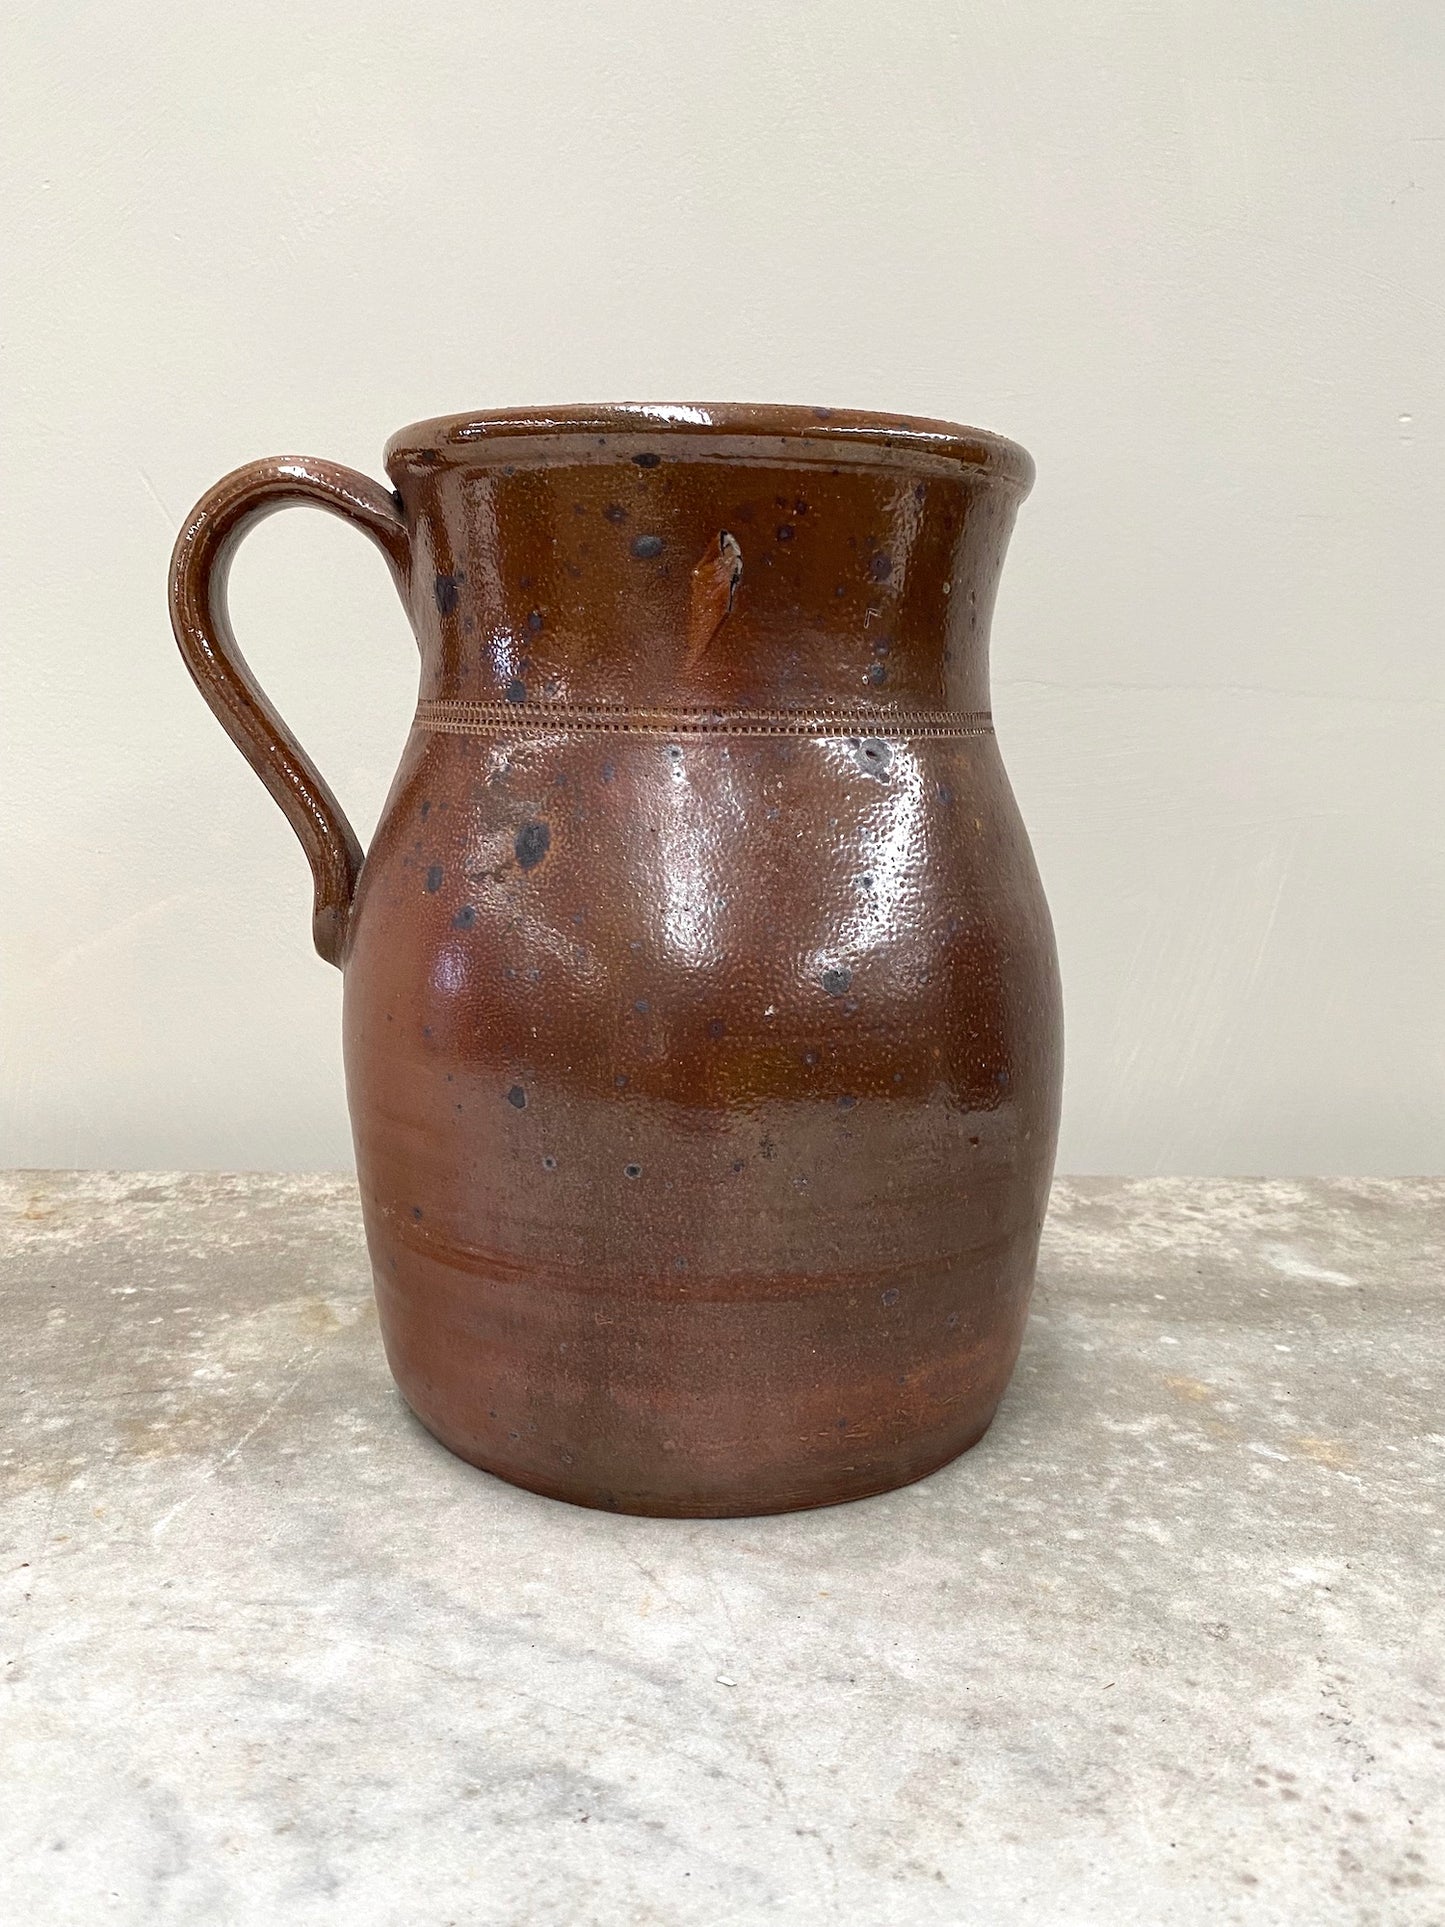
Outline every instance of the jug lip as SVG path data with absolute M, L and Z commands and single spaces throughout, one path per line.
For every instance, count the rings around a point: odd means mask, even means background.
M 388 441 L 384 457 L 388 470 L 475 458 L 483 449 L 509 459 L 545 456 L 548 452 L 577 454 L 577 442 L 590 438 L 594 449 L 633 455 L 633 444 L 701 444 L 721 456 L 733 452 L 755 458 L 771 451 L 781 455 L 804 444 L 820 444 L 829 463 L 925 468 L 937 474 L 940 463 L 968 468 L 1025 496 L 1034 480 L 1035 464 L 1026 450 L 1001 435 L 944 420 L 867 411 L 760 403 L 618 403 L 524 407 L 430 418 L 400 429 Z M 726 443 L 747 445 L 730 451 Z

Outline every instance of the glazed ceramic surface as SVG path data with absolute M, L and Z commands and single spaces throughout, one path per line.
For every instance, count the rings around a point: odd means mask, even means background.
M 345 971 L 345 1056 L 364 1211 L 388 1360 L 414 1412 L 454 1452 L 522 1486 L 588 1505 L 687 1516 L 777 1511 L 859 1497 L 923 1476 L 978 1440 L 1003 1395 L 1021 1340 L 1052 1167 L 1061 1080 L 1060 999 L 1049 916 L 989 719 L 987 635 L 1006 540 L 1033 466 L 1014 444 L 950 424 L 802 408 L 579 407 L 429 421 L 394 436 L 385 460 L 395 493 L 320 460 L 262 461 L 225 479 L 201 501 L 176 545 L 171 606 L 182 653 L 207 699 L 292 821 L 314 868 L 316 948 Z M 420 704 L 380 826 L 366 859 L 333 796 L 250 677 L 225 618 L 225 563 L 247 525 L 288 502 L 311 502 L 355 521 L 386 554 L 421 645 Z

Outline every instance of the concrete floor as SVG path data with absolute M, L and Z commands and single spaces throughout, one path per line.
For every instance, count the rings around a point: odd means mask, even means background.
M 849 1927 L 1409 1924 L 1445 1922 L 1445 1624 L 1441 1514 L 1445 1182 L 1071 1182 L 1058 1186 L 1025 1357 L 998 1423 L 976 1452 L 916 1488 L 846 1508 L 761 1521 L 661 1523 L 584 1512 L 518 1492 L 453 1460 L 409 1418 L 385 1374 L 351 1182 L 329 1178 L 17 1174 L 0 1180 L 1 1371 L 0 1918 L 19 1923 L 344 1923 Z

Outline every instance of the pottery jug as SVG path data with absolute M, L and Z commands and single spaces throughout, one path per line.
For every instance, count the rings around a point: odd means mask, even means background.
M 437 419 L 397 433 L 384 457 L 394 491 L 318 459 L 259 461 L 216 484 L 185 523 L 172 564 L 173 627 L 200 690 L 292 823 L 313 869 L 315 947 L 343 970 L 345 1062 L 365 1224 L 388 1363 L 415 1415 L 454 1453 L 522 1487 L 586 1505 L 658 1515 L 753 1515 L 876 1494 L 931 1473 L 981 1438 L 1001 1400 L 1021 1343 L 1054 1156 L 1061 1078 L 1060 998 L 1049 913 L 990 723 L 987 652 L 990 615 L 1011 522 L 1034 473 L 1027 453 L 1002 438 L 942 422 L 776 406 L 580 406 Z M 381 822 L 366 857 L 334 796 L 248 672 L 226 618 L 226 564 L 244 530 L 281 505 L 309 502 L 355 522 L 385 554 L 421 647 L 419 706 Z

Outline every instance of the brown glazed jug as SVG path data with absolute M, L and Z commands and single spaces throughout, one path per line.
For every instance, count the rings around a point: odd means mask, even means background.
M 385 451 L 394 492 L 323 460 L 260 461 L 218 482 L 190 515 L 173 557 L 172 614 L 180 649 L 204 696 L 291 821 L 313 870 L 315 947 L 343 970 L 345 1059 L 365 1222 L 387 1359 L 414 1413 L 451 1451 L 517 1485 L 584 1505 L 667 1516 L 743 1515 L 812 1507 L 881 1492 L 933 1472 L 980 1439 L 1001 1400 L 1020 1346 L 1051 1175 L 1062 1079 L 1060 999 L 1049 913 L 989 719 L 988 628 L 1006 542 L 1033 463 L 1008 440 L 943 422 L 774 406 L 582 406 L 437 419 L 400 431 Z M 366 858 L 336 799 L 250 675 L 226 618 L 227 561 L 250 524 L 288 503 L 312 503 L 356 523 L 385 554 L 421 646 L 419 707 L 380 825 Z

